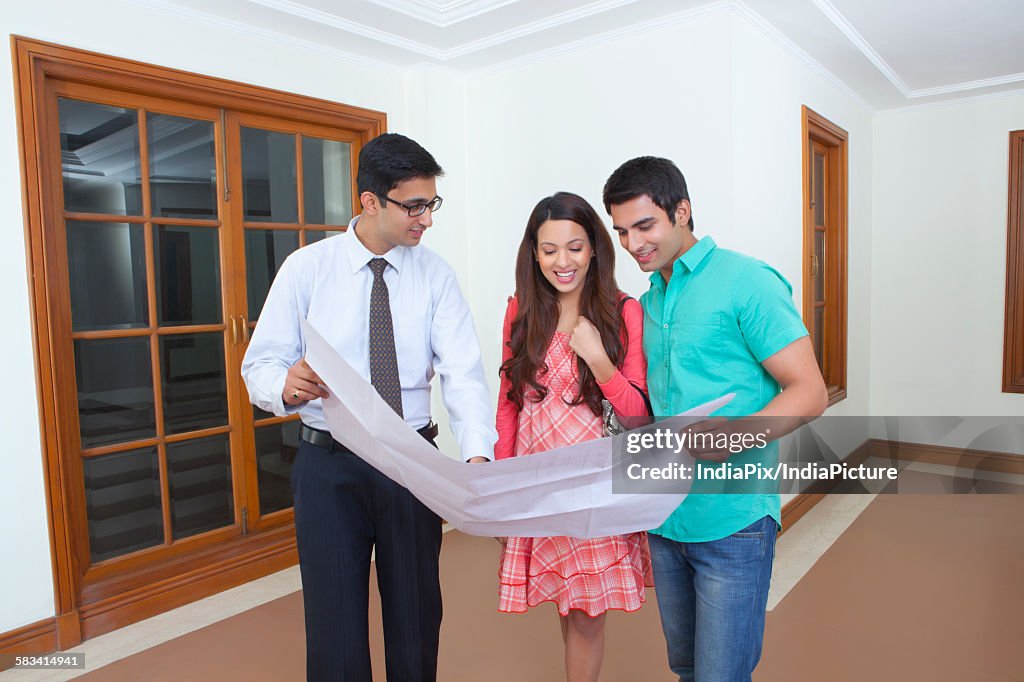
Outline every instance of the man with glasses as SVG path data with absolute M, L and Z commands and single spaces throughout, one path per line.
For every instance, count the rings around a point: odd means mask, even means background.
M 372 383 L 387 403 L 432 444 L 438 430 L 430 418 L 430 382 L 435 372 L 441 373 L 443 396 L 454 433 L 468 462 L 487 461 L 497 438 L 472 317 L 450 266 L 437 254 L 418 245 L 443 201 L 436 193 L 436 178 L 444 173 L 431 154 L 413 140 L 398 134 L 384 134 L 367 143 L 360 153 L 357 183 L 362 211 L 343 234 L 304 247 L 287 258 L 273 282 L 241 369 L 253 404 L 281 416 L 298 412 L 302 418 L 301 439 L 292 473 L 295 519 L 305 611 L 308 680 L 371 680 L 368 627 L 368 591 L 371 550 L 375 550 L 377 579 L 382 608 L 387 679 L 414 682 L 435 680 L 442 608 L 438 574 L 442 521 L 407 491 L 338 443 L 327 430 L 320 401 L 328 392 L 303 358 L 304 344 L 298 321 L 305 316 L 343 358 Z

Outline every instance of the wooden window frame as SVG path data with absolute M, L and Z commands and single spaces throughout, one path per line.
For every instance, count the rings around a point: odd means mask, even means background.
M 1009 148 L 1007 250 L 1003 370 L 1002 393 L 1024 393 L 1024 130 L 1009 132 Z
M 256 115 L 266 115 L 302 123 L 355 131 L 361 144 L 386 131 L 386 113 L 66 47 L 12 35 L 18 132 L 34 353 L 37 379 L 44 479 L 50 532 L 55 603 L 56 648 L 67 649 L 82 641 L 298 563 L 292 520 L 257 534 L 241 536 L 227 543 L 203 545 L 154 566 L 141 565 L 136 569 L 83 588 L 75 544 L 74 479 L 69 477 L 64 454 L 71 447 L 60 425 L 73 408 L 56 388 L 60 376 L 74 375 L 69 359 L 57 349 L 50 330 L 63 309 L 55 300 L 49 278 L 61 276 L 44 247 L 62 216 L 53 216 L 55 189 L 42 160 L 53 157 L 52 133 L 57 123 L 46 105 L 48 88 L 55 82 L 89 86 Z
M 814 324 L 814 292 L 812 286 L 812 259 L 815 229 L 810 186 L 812 170 L 812 141 L 825 145 L 830 151 L 826 159 L 826 173 L 836 180 L 828 184 L 826 205 L 830 214 L 825 220 L 836 227 L 826 258 L 829 267 L 826 271 L 830 273 L 825 282 L 825 300 L 830 303 L 826 313 L 825 325 L 829 332 L 824 336 L 825 364 L 823 373 L 828 390 L 830 406 L 847 397 L 848 232 L 848 132 L 806 106 L 801 106 L 803 203 L 803 316 L 806 324 Z

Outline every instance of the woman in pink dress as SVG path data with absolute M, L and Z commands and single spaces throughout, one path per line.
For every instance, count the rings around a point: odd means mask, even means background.
M 561 192 L 540 201 L 531 214 L 518 254 L 516 268 L 516 296 L 510 299 L 504 320 L 503 350 L 497 419 L 496 459 L 530 455 L 602 436 L 602 399 L 607 399 L 620 417 L 646 415 L 646 370 L 641 341 L 643 314 L 639 302 L 620 293 L 614 278 L 614 247 L 603 222 L 591 206 L 578 195 Z M 504 541 L 500 572 L 500 611 L 518 613 L 549 600 L 559 609 L 568 681 L 598 679 L 604 651 L 605 612 L 611 609 L 635 611 L 645 602 L 645 586 L 652 586 L 646 533 L 583 540 L 568 537 L 510 538 Z

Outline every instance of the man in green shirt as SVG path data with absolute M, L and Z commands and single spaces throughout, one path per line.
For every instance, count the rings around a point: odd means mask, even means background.
M 656 415 L 674 415 L 730 392 L 737 396 L 714 416 L 767 418 L 771 442 L 822 413 L 827 405 L 827 394 L 806 329 L 793 303 L 790 285 L 776 270 L 756 259 L 718 247 L 711 237 L 695 238 L 690 202 L 684 176 L 669 159 L 641 157 L 623 163 L 608 179 L 602 196 L 621 244 L 650 276 L 651 288 L 640 298 L 645 313 L 644 340 L 650 396 Z M 749 679 L 760 658 L 775 538 L 782 519 L 778 494 L 701 494 L 698 485 L 662 526 L 649 532 L 656 591 L 671 667 L 681 681 L 732 682 Z M 768 464 L 777 457 L 777 442 L 739 452 L 692 452 L 708 467 L 727 460 L 730 466 L 751 463 Z

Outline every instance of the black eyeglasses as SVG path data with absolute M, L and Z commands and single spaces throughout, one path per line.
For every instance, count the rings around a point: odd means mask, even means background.
M 425 203 L 407 204 L 390 198 L 385 195 L 377 195 L 383 200 L 397 205 L 405 209 L 410 217 L 417 217 L 424 214 L 428 208 L 432 213 L 436 213 L 442 205 L 443 201 L 442 197 L 436 196 L 430 201 Z

